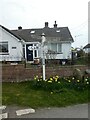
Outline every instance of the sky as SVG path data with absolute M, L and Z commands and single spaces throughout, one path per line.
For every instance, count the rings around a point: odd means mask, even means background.
M 57 21 L 58 27 L 68 27 L 74 40 L 74 42 L 72 45 L 74 48 L 84 46 L 87 44 L 88 44 L 88 4 L 89 0 L 0 0 L 0 24 L 11 30 L 13 29 L 17 29 L 19 27 L 17 26 L 22 26 L 23 29 L 39 28 L 43 28 L 46 21 L 47 22 L 49 23 L 49 27 L 53 27 L 54 21 Z

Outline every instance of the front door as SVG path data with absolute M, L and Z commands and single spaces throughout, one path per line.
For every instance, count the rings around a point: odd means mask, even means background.
M 33 61 L 33 49 L 32 51 L 33 44 L 27 44 L 26 47 L 26 49 L 27 61 Z

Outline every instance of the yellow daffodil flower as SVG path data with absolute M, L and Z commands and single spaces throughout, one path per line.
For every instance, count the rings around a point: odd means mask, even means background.
M 42 77 L 43 76 L 39 77 L 42 78 Z
M 80 82 L 80 80 L 77 80 L 77 82 Z
M 89 82 L 86 83 L 89 84 Z
M 35 80 L 38 78 L 34 77 L 34 81 Z
M 59 76 L 56 76 L 56 78 L 59 78 Z
M 71 82 L 69 79 L 68 82 Z
M 50 78 L 51 81 L 54 79 Z
M 35 77 L 38 78 L 38 76 Z
M 76 79 L 74 78 L 73 76 L 72 80 Z
M 52 81 L 47 81 L 50 83 L 52 83 Z
M 59 82 L 58 82 L 59 84 L 61 83 Z
M 85 79 L 85 81 L 88 81 L 88 79 Z

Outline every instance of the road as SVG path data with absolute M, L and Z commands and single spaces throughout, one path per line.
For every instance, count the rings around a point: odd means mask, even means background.
M 8 114 L 8 118 L 88 118 L 88 116 L 89 112 L 88 107 L 89 109 L 88 104 L 80 104 L 72 106 L 57 108 L 40 108 L 35 110 L 35 113 L 31 113 L 19 116 L 16 115 L 16 111 L 18 110 L 25 109 L 27 108 L 25 108 L 14 106 L 7 106 L 5 110 L 3 110 L 3 112 L 7 112 Z

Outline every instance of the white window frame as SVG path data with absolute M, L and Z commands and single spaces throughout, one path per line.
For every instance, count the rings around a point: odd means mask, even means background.
M 3 44 L 7 44 L 7 49 L 8 51 L 6 52 L 2 52 L 4 51 L 0 52 L 0 55 L 5 55 L 9 54 L 9 49 L 8 41 L 3 41 L 5 42 L 0 42 L 1 47 Z
M 53 50 L 51 45 L 54 44 L 58 45 L 57 46 L 56 50 L 57 49 L 55 52 L 58 53 L 62 53 L 62 44 L 60 43 L 49 43 L 48 46 L 48 50 L 49 48 L 52 52 Z M 61 50 L 59 52 L 59 45 L 61 45 Z

